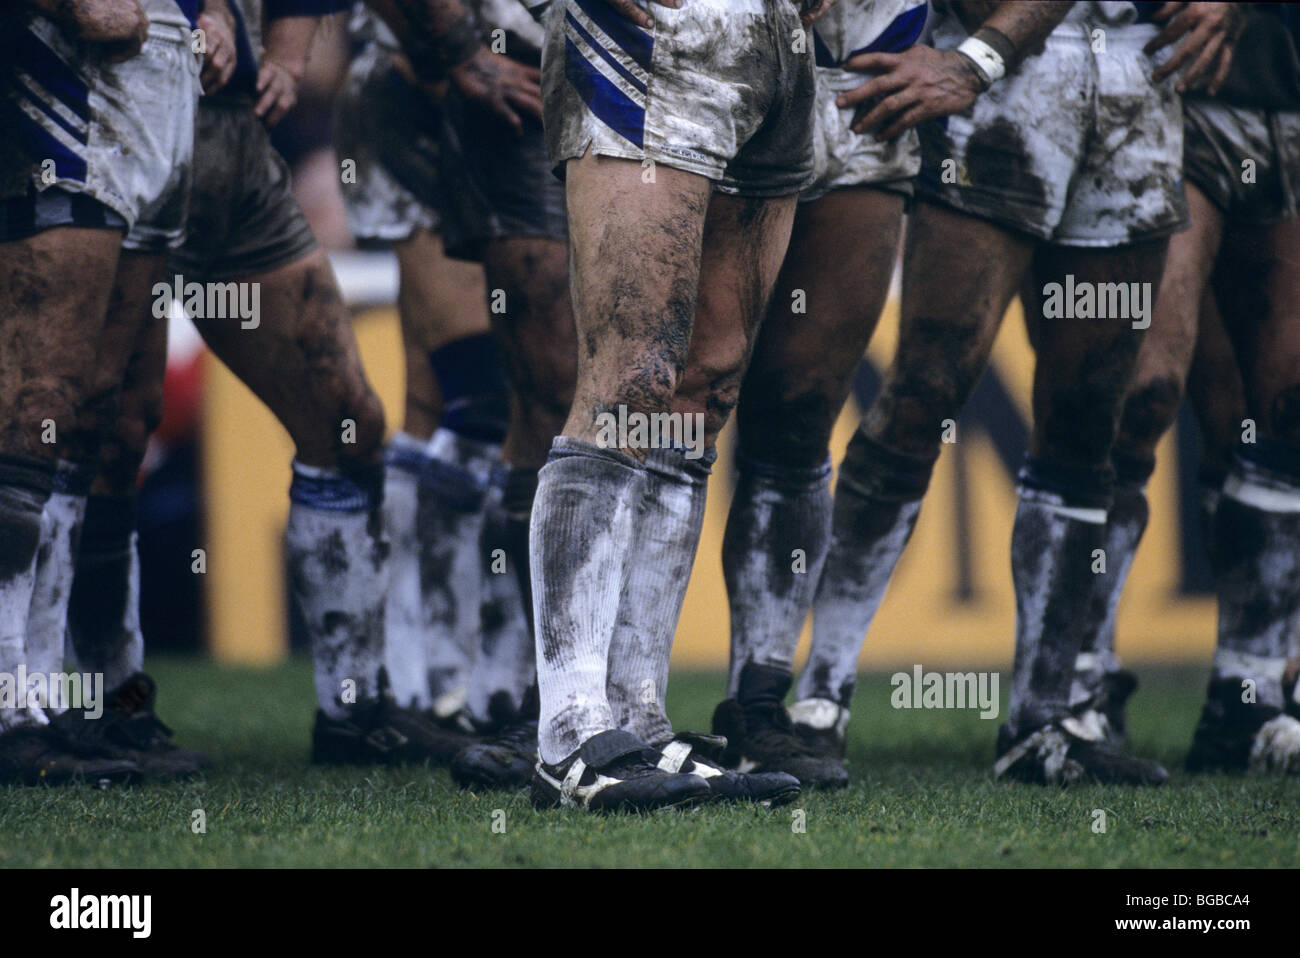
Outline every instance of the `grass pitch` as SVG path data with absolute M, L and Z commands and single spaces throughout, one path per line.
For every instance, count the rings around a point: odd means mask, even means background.
M 178 742 L 211 752 L 217 766 L 198 781 L 122 790 L 0 788 L 0 867 L 273 867 L 580 866 L 685 867 L 956 866 L 1031 867 L 1286 867 L 1300 861 L 1300 781 L 1185 775 L 1180 768 L 1201 703 L 1205 670 L 1145 670 L 1131 709 L 1131 738 L 1138 752 L 1164 761 L 1174 778 L 1162 789 L 1084 787 L 1046 789 L 993 782 L 990 771 L 997 721 L 983 721 L 973 712 L 890 709 L 888 674 L 862 676 L 850 736 L 851 788 L 837 793 L 807 793 L 786 809 L 711 806 L 696 811 L 598 817 L 570 810 L 535 812 L 524 793 L 466 793 L 457 788 L 443 769 L 316 769 L 307 762 L 313 698 L 310 665 L 302 660 L 268 671 L 230 670 L 196 660 L 166 659 L 149 662 L 160 687 L 159 714 L 176 729 Z M 719 675 L 683 673 L 670 681 L 669 711 L 678 727 L 705 730 L 723 686 Z M 202 810 L 207 832 L 194 833 L 195 810 Z M 1098 808 L 1105 812 L 1105 832 L 1096 831 Z

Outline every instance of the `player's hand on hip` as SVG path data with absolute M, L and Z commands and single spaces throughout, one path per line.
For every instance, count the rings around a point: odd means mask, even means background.
M 227 11 L 218 7 L 213 7 L 198 16 L 197 25 L 204 33 L 203 65 L 200 80 L 204 92 L 210 95 L 221 89 L 229 80 L 235 69 L 237 59 L 234 21 Z
M 471 58 L 450 71 L 450 81 L 467 100 L 491 112 L 507 123 L 518 133 L 523 133 L 523 124 L 519 114 L 524 113 L 538 119 L 542 117 L 542 102 L 540 84 L 540 71 L 536 68 L 481 48 Z
M 596 2 L 605 4 L 614 10 L 626 19 L 643 28 L 649 30 L 653 28 L 654 24 L 653 17 L 633 0 L 596 0 Z M 650 0 L 658 5 L 672 9 L 681 9 L 684 0 Z
M 1210 76 L 1207 92 L 1212 95 L 1217 92 L 1228 75 L 1235 42 L 1243 20 L 1235 4 L 1218 2 L 1166 2 L 1153 16 L 1153 20 L 1164 25 L 1159 34 L 1146 44 L 1144 50 L 1150 55 L 1180 40 L 1171 57 L 1153 72 L 1153 79 L 1158 82 L 1186 67 L 1175 87 L 1179 93 L 1184 93 L 1205 76 Z
M 253 113 L 261 119 L 267 127 L 275 126 L 297 103 L 297 87 L 305 66 L 296 68 L 264 53 L 258 76 L 256 88 L 258 100 Z
M 983 88 L 983 81 L 973 64 L 963 55 L 954 51 L 940 51 L 918 44 L 901 53 L 867 53 L 850 58 L 844 65 L 846 70 L 879 74 L 866 83 L 840 94 L 836 102 L 840 108 L 858 106 L 858 114 L 852 127 L 856 133 L 875 132 L 878 139 L 890 140 L 923 121 L 963 111 L 971 106 Z

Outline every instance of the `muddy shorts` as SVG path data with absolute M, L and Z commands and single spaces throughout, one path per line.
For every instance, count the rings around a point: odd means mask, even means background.
M 836 189 L 859 186 L 872 186 L 910 196 L 913 190 L 913 179 L 920 169 L 921 155 L 918 135 L 914 128 L 891 140 L 880 140 L 873 134 L 859 134 L 850 129 L 858 111 L 853 107 L 842 109 L 835 104 L 835 98 L 843 91 L 858 86 L 870 79 L 865 75 L 832 68 L 818 68 L 816 72 L 817 92 L 814 140 L 815 181 L 800 194 L 801 202 L 817 199 Z
M 1185 100 L 1184 157 L 1186 179 L 1195 185 L 1233 222 L 1258 226 L 1270 225 L 1297 216 L 1297 196 L 1300 192 L 1300 111 L 1278 112 L 1238 107 L 1194 96 Z
M 296 261 L 318 247 L 311 229 L 292 192 L 289 167 L 272 145 L 264 125 L 253 113 L 253 104 L 246 99 L 217 97 L 200 104 L 197 130 L 193 188 L 186 241 L 172 256 L 172 266 L 190 280 L 222 281 L 266 272 Z
M 190 48 L 191 36 L 186 27 L 153 23 L 139 55 L 115 65 L 84 56 L 84 47 L 69 40 L 50 20 L 32 14 L 13 48 L 11 88 L 0 103 L 5 136 L 17 138 L 15 153 L 31 163 L 26 194 L 7 198 L 0 222 L 0 241 L 19 239 L 53 226 L 100 226 L 127 230 L 124 248 L 144 252 L 165 251 L 183 239 L 190 182 L 195 113 L 199 94 L 198 63 Z M 71 200 L 81 196 L 104 208 L 98 214 L 86 199 Z
M 968 113 L 922 125 L 922 169 L 917 182 L 917 194 L 1030 236 L 1064 246 L 1111 247 L 1165 236 L 1186 227 L 1187 211 L 1182 182 L 1183 125 L 1181 99 L 1174 90 L 1174 77 L 1154 85 L 1150 78 L 1155 63 L 1141 48 L 1157 30 L 1153 24 L 1134 24 L 1106 29 L 1104 53 L 1092 53 L 1089 24 L 1066 20 L 1048 37 L 1044 52 L 1026 58 L 1017 69 L 980 96 Z M 934 39 L 937 48 L 953 49 L 966 34 L 951 16 L 936 24 Z
M 341 189 L 350 230 L 359 241 L 394 241 L 406 239 L 418 230 L 438 230 L 440 220 L 437 209 L 439 151 L 436 107 L 418 93 L 393 68 L 389 52 L 377 45 L 369 46 L 353 61 L 336 106 L 335 146 L 338 159 L 355 178 L 345 175 Z
M 839 94 L 870 81 L 872 75 L 840 69 L 843 62 L 861 53 L 900 53 L 916 43 L 922 34 L 928 11 L 926 0 L 841 0 L 814 24 L 816 97 L 814 139 L 814 166 L 817 180 L 800 195 L 803 201 L 817 199 L 833 189 L 867 185 L 911 196 L 913 179 L 920 167 L 919 136 L 913 128 L 891 141 L 878 140 L 874 134 L 857 134 L 850 128 L 861 107 L 839 108 L 834 101 Z
M 791 0 L 684 0 L 681 9 L 652 5 L 653 30 L 644 30 L 625 19 L 600 0 L 556 0 L 546 14 L 547 39 L 543 55 L 543 95 L 548 153 L 556 168 L 593 150 L 595 154 L 654 162 L 709 178 L 722 192 L 757 197 L 789 195 L 808 187 L 813 177 L 812 122 L 815 92 L 812 50 L 796 51 L 791 39 L 801 23 Z

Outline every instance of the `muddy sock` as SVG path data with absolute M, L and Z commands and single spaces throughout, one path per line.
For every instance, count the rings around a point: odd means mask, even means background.
M 830 541 L 832 502 L 829 490 L 830 462 L 815 468 L 795 468 L 748 458 L 742 451 L 738 452 L 736 485 L 722 545 L 722 562 L 730 609 L 731 636 L 728 698 L 735 698 L 741 671 L 749 661 L 791 672 L 800 631 L 811 606 Z
M 1084 641 L 1084 625 L 1092 596 L 1094 564 L 1104 541 L 1106 514 L 1113 483 L 1111 470 L 1093 470 L 1030 459 L 1020 474 L 1019 503 L 1013 527 L 1011 550 L 1012 575 L 1017 604 L 1016 641 L 1008 724 L 1012 742 L 1069 714 L 1069 700 L 1076 662 Z
M 632 542 L 609 655 L 607 692 L 616 725 L 652 744 L 661 745 L 671 740 L 673 732 L 664 707 L 671 649 L 699 541 L 706 503 L 708 479 L 716 453 L 711 447 L 699 458 L 687 458 L 684 448 L 650 449 L 645 463 L 646 483 L 633 525 Z
M 140 570 L 137 543 L 135 496 L 91 496 L 87 499 L 68 610 L 66 655 L 84 672 L 104 674 L 104 689 L 114 690 L 143 667 L 144 642 L 139 620 Z
M 479 333 L 454 340 L 429 353 L 429 362 L 444 402 L 441 424 L 429 443 L 430 461 L 421 476 L 418 493 L 417 531 L 420 547 L 420 573 L 424 619 L 427 696 L 436 715 L 447 717 L 463 709 L 469 694 L 470 674 L 478 648 L 483 596 L 481 541 L 491 471 L 498 462 L 509 419 L 509 390 L 501 358 L 491 333 Z
M 0 454 L 0 673 L 6 673 L 14 682 L 20 666 L 27 667 L 26 638 L 29 612 L 35 581 L 36 560 L 41 538 L 43 508 L 52 491 L 54 464 L 24 457 Z M 25 724 L 45 724 L 45 716 L 36 704 L 27 705 L 25 689 L 14 689 L 16 699 L 0 708 L 0 732 Z
M 379 695 L 379 674 L 384 662 L 384 624 L 388 545 L 382 534 L 382 470 L 378 468 L 346 475 L 341 470 L 310 467 L 294 462 L 290 495 L 290 508 L 286 540 L 293 592 L 311 641 L 318 705 L 333 718 L 345 717 L 351 704 L 374 699 Z
M 448 429 L 438 428 L 429 444 L 430 459 L 419 479 L 417 521 L 420 555 L 420 576 L 424 622 L 426 684 L 433 709 L 439 716 L 449 716 L 463 708 L 467 699 L 470 672 L 478 644 L 482 596 L 482 568 L 481 541 L 488 488 L 492 471 L 499 458 L 500 446 L 460 435 Z
M 427 443 L 398 431 L 392 438 L 385 455 L 385 483 L 383 509 L 385 535 L 390 543 L 389 580 L 385 611 L 385 660 L 394 698 L 399 704 L 424 710 L 432 706 L 427 679 L 425 620 L 420 575 L 420 550 L 417 531 L 418 489 L 419 477 L 428 464 Z
M 538 483 L 538 470 L 509 465 L 502 494 L 502 505 L 505 517 L 505 530 L 508 559 L 518 581 L 525 613 L 531 631 L 533 608 L 529 559 L 529 535 L 533 505 Z
M 636 517 L 647 481 L 645 468 L 630 456 L 562 435 L 554 440 L 548 462 L 540 471 L 530 534 L 530 554 L 540 700 L 539 749 L 543 762 L 558 763 L 594 734 L 615 727 L 606 692 L 610 644 L 618 615 L 619 600 Z
M 478 644 L 469 679 L 468 708 L 476 720 L 498 727 L 513 719 L 519 711 L 525 691 L 533 681 L 533 639 L 524 610 L 519 581 L 511 558 L 508 519 L 503 500 L 510 469 L 502 463 L 493 469 L 486 501 L 480 554 L 482 562 L 482 598 Z
M 1149 518 L 1149 510 L 1145 494 L 1145 486 L 1155 466 L 1154 459 L 1141 461 L 1115 455 L 1116 483 L 1104 533 L 1105 570 L 1093 575 L 1091 596 L 1084 625 L 1083 644 L 1075 665 L 1075 673 L 1070 696 L 1071 707 L 1077 707 L 1089 702 L 1097 703 L 1106 690 L 1106 676 L 1119 671 L 1120 665 L 1114 649 L 1117 609 L 1133 559 Z
M 848 708 L 856 680 L 858 659 L 867 631 L 885 593 L 888 582 L 914 528 L 935 460 L 903 454 L 879 443 L 858 430 L 851 441 L 839 471 L 832 512 L 831 540 L 813 602 L 813 639 L 809 658 L 796 687 L 796 700 L 815 698 L 828 699 Z
M 1212 670 L 1212 681 L 1254 682 L 1256 701 L 1270 707 L 1283 708 L 1282 678 L 1289 649 L 1291 627 L 1300 605 L 1300 443 L 1264 438 L 1253 444 L 1240 445 L 1215 513 L 1212 553 L 1218 600 L 1218 639 Z
M 96 473 L 95 466 L 61 460 L 57 463 L 51 495 L 44 505 L 42 536 L 35 567 L 33 591 L 27 626 L 28 669 L 50 676 L 63 670 L 69 605 L 89 487 Z M 51 715 L 63 709 L 52 706 L 46 709 Z

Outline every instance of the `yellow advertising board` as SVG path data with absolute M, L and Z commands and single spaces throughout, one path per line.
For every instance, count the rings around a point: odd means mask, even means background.
M 880 668 L 910 664 L 1006 667 L 1013 651 L 1014 601 L 1010 575 L 1009 544 L 1015 501 L 1016 454 L 1007 451 L 1027 428 L 1033 359 L 1017 304 L 1013 304 L 994 350 L 992 368 L 957 429 L 956 442 L 943 450 L 911 544 L 903 557 L 863 650 L 862 668 Z M 287 655 L 287 617 L 282 540 L 287 512 L 292 444 L 269 412 L 211 355 L 205 371 L 203 474 L 206 522 L 208 629 L 212 654 L 222 662 L 272 664 Z M 1120 608 L 1118 651 L 1130 661 L 1206 661 L 1213 647 L 1214 607 L 1211 597 L 1186 590 L 1195 516 L 1186 458 L 1180 471 L 1173 432 L 1161 446 L 1158 467 L 1150 483 L 1151 520 Z M 675 667 L 716 668 L 726 665 L 729 614 L 719 558 L 731 495 L 732 443 L 730 427 L 720 441 L 701 542 L 673 653 Z M 390 427 L 400 421 L 404 383 L 400 335 L 395 310 L 385 307 L 360 314 L 355 325 L 364 362 L 387 412 Z M 897 337 L 897 302 L 892 299 L 864 363 L 864 382 L 888 364 Z M 860 416 L 858 402 L 851 400 L 837 425 L 832 444 L 832 462 L 838 464 Z M 806 628 L 798 659 L 807 654 Z

